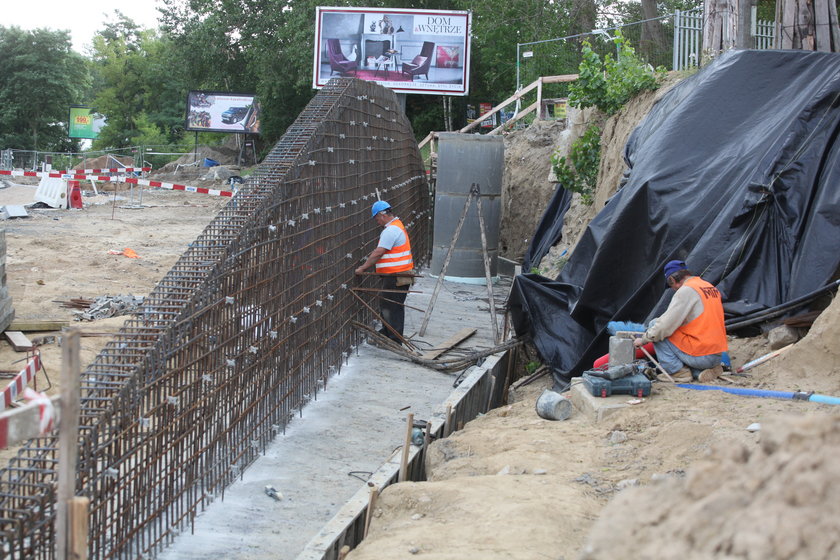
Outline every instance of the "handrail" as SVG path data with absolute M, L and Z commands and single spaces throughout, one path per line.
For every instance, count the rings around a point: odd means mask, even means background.
M 515 93 L 507 99 L 471 123 L 455 132 L 464 133 L 477 127 L 484 121 L 503 109 L 511 103 L 520 99 L 537 87 L 538 94 L 536 103 L 530 106 L 506 124 L 514 122 L 539 107 L 542 95 L 542 84 L 569 82 L 577 80 L 579 76 L 578 74 L 567 74 L 565 75 L 560 75 L 539 77 L 538 79 Z M 432 130 L 418 145 L 418 149 L 422 149 L 427 144 L 436 138 L 438 132 Z M 500 126 L 493 130 L 489 134 L 497 133 L 502 127 Z

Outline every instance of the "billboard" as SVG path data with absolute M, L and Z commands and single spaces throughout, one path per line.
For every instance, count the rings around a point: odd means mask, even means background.
M 189 91 L 187 99 L 187 111 L 185 129 L 189 131 L 208 132 L 233 132 L 247 134 L 260 134 L 260 106 L 255 94 L 224 92 L 198 91 Z
M 317 7 L 316 12 L 316 28 L 313 73 L 313 88 L 323 87 L 332 77 L 345 76 L 374 81 L 399 93 L 409 93 L 447 95 L 467 95 L 469 88 L 469 57 L 471 22 L 471 12 L 460 11 L 337 7 Z
M 68 126 L 68 134 L 70 138 L 95 139 L 105 123 L 105 118 L 89 106 L 77 106 L 75 105 L 70 107 L 69 111 Z

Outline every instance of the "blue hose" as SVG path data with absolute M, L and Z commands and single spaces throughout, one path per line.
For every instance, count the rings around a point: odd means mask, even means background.
M 836 397 L 816 394 L 811 394 L 803 392 L 776 391 L 744 388 L 724 387 L 684 383 L 677 384 L 677 386 L 684 388 L 703 391 L 712 390 L 717 390 L 732 394 L 743 396 L 784 399 L 805 400 L 825 404 L 840 405 L 840 398 Z
M 808 400 L 812 402 L 822 403 L 823 404 L 840 405 L 840 398 L 836 397 L 816 394 L 810 396 Z

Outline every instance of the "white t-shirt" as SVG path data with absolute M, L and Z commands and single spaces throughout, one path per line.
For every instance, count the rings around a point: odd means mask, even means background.
M 406 238 L 405 234 L 401 228 L 391 223 L 398 218 L 393 219 L 384 228 L 380 235 L 378 246 L 390 250 L 395 246 L 398 246 L 406 243 Z

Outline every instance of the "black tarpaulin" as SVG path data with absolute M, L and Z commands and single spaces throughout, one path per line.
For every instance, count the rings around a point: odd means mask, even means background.
M 632 134 L 624 151 L 629 170 L 626 183 L 589 225 L 559 277 L 554 281 L 531 274 L 516 277 L 511 302 L 515 329 L 519 335 L 530 334 L 541 355 L 560 380 L 580 373 L 607 351 L 606 322 L 613 320 L 644 321 L 663 312 L 671 292 L 665 289 L 662 268 L 669 259 L 684 259 L 692 271 L 718 286 L 726 301 L 773 307 L 827 284 L 840 261 L 840 54 L 796 51 L 730 51 L 667 93 Z

